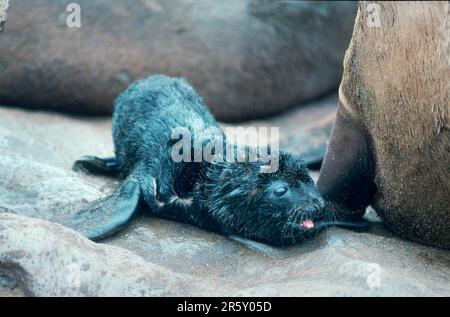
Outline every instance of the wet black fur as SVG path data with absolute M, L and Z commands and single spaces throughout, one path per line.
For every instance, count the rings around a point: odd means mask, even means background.
M 102 212 L 101 206 L 112 206 L 106 223 L 96 228 L 88 228 L 81 226 L 87 214 L 86 210 L 76 215 L 73 226 L 92 239 L 105 236 L 123 227 L 141 205 L 146 205 L 147 213 L 190 224 L 227 235 L 238 235 L 276 245 L 287 245 L 301 241 L 315 231 L 298 226 L 301 220 L 321 218 L 324 202 L 314 185 L 303 160 L 300 157 L 281 151 L 278 173 L 259 173 L 260 162 L 197 162 L 174 162 L 171 157 L 172 144 L 171 133 L 175 127 L 191 127 L 194 121 L 200 118 L 204 128 L 219 126 L 201 99 L 185 80 L 157 75 L 134 83 L 116 99 L 112 125 L 115 150 L 115 158 L 101 159 L 94 157 L 83 158 L 75 163 L 75 168 L 99 173 L 120 174 L 125 181 L 115 194 L 84 208 Z M 277 198 L 273 191 L 281 186 L 287 188 L 286 195 Z M 122 200 L 128 200 L 127 210 L 122 204 L 114 210 L 114 205 Z M 96 213 L 89 216 L 96 217 Z

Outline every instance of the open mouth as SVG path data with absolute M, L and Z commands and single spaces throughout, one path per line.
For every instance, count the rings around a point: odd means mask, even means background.
M 311 229 L 314 228 L 315 224 L 314 223 L 311 219 L 306 219 L 308 220 L 304 220 L 300 222 L 300 226 L 307 229 Z

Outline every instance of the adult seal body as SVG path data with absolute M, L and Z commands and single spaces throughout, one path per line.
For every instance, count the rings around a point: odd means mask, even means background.
M 217 119 L 231 121 L 267 116 L 329 93 L 338 86 L 341 75 L 341 62 L 350 38 L 357 5 L 353 2 L 237 0 L 220 1 L 200 0 L 133 0 L 96 1 L 88 0 L 66 1 L 42 0 L 10 1 L 8 13 L 8 26 L 2 34 L 0 49 L 0 104 L 81 114 L 111 114 L 114 98 L 137 79 L 161 73 L 185 78 L 194 85 Z M 79 12 L 80 27 L 73 26 L 70 21 Z M 67 6 L 72 2 L 79 5 L 79 10 Z
M 329 145 L 317 185 L 320 192 L 344 213 L 344 218 L 353 218 L 361 216 L 368 205 L 373 205 L 388 227 L 400 237 L 428 245 L 450 248 L 450 117 L 449 109 L 450 91 L 450 4 L 446 2 L 433 3 L 393 2 L 381 3 L 373 2 L 369 8 L 364 2 L 360 4 L 352 39 L 344 61 L 344 73 L 340 88 L 340 102 Z
M 177 162 L 173 159 L 173 148 L 179 140 L 174 141 L 172 132 L 181 127 L 193 132 L 199 125 L 204 130 L 216 131 L 199 140 L 202 145 L 214 138 L 223 138 L 223 133 L 201 99 L 187 83 L 181 79 L 158 75 L 134 83 L 116 99 L 113 120 L 113 136 L 115 148 L 115 157 L 107 159 L 85 157 L 75 163 L 75 169 L 108 174 L 119 174 L 125 179 L 114 194 L 91 204 L 79 211 L 67 224 L 92 239 L 98 239 L 123 228 L 138 211 L 186 223 L 227 235 L 236 235 L 275 245 L 287 245 L 302 241 L 324 226 L 336 223 L 329 220 L 324 210 L 324 201 L 315 188 L 304 162 L 300 157 L 284 152 L 279 152 L 279 168 L 271 173 L 261 173 L 262 160 L 242 161 L 215 160 L 194 162 L 183 161 Z M 189 142 L 190 157 L 194 156 L 195 148 Z

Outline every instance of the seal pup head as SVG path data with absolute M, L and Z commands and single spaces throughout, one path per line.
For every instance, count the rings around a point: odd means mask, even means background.
M 324 218 L 324 200 L 316 189 L 304 162 L 300 157 L 287 153 L 281 152 L 279 158 L 279 167 L 276 173 L 261 173 L 260 168 L 263 162 L 226 162 L 214 163 L 206 174 L 205 191 L 205 203 L 223 233 L 230 235 L 237 235 L 278 246 L 295 244 L 316 233 L 320 226 L 316 226 L 315 221 Z

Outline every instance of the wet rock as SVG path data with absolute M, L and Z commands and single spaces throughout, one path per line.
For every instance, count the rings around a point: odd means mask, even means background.
M 450 252 L 404 241 L 394 236 L 378 221 L 368 230 L 357 232 L 339 228 L 331 228 L 314 239 L 290 248 L 277 248 L 235 237 L 226 237 L 190 226 L 147 216 L 135 219 L 125 230 L 98 243 L 89 241 L 73 231 L 55 223 L 37 219 L 61 222 L 84 203 L 108 194 L 118 184 L 116 179 L 74 173 L 70 169 L 73 161 L 84 154 L 111 155 L 110 120 L 71 118 L 60 115 L 0 108 L 0 296 L 53 295 L 77 296 L 108 295 L 148 296 L 155 295 L 212 295 L 273 296 L 277 295 L 298 296 L 450 296 Z M 285 137 L 308 132 L 293 124 L 296 115 L 298 122 L 321 112 L 319 117 L 333 110 L 330 98 L 321 103 L 277 117 L 271 121 L 257 121 L 270 126 L 281 125 L 282 140 L 288 144 Z M 296 141 L 289 146 L 300 147 Z
M 23 285 L 28 295 L 41 296 L 171 296 L 178 295 L 188 292 L 199 293 L 193 289 L 205 287 L 202 281 L 196 281 L 191 277 L 174 273 L 167 269 L 151 263 L 132 253 L 121 248 L 91 242 L 72 230 L 56 224 L 12 214 L 0 214 L 0 268 L 9 271 Z
M 217 117 L 222 120 L 238 120 L 256 118 L 279 112 L 337 89 L 342 73 L 342 59 L 351 37 L 356 10 L 356 2 L 327 2 L 247 0 L 211 1 L 171 0 L 101 1 L 79 0 L 81 26 L 72 28 L 67 25 L 69 13 L 65 11 L 68 3 L 48 0 L 22 0 L 11 3 L 8 27 L 2 35 L 0 50 L 0 103 L 37 109 L 48 109 L 83 114 L 107 114 L 111 112 L 114 98 L 133 81 L 157 73 L 185 77 L 195 87 Z
M 61 222 L 74 210 L 84 204 L 112 190 L 116 184 L 116 180 L 107 180 L 103 178 L 89 178 L 71 171 L 71 167 L 74 158 L 82 155 L 80 148 L 88 149 L 92 153 L 102 153 L 109 156 L 111 149 L 111 141 L 109 135 L 109 122 L 96 120 L 72 120 L 61 116 L 36 113 L 30 114 L 23 111 L 1 110 L 0 123 L 0 210 Z
M 358 233 L 335 228 L 302 245 L 287 249 L 278 249 L 248 241 L 238 242 L 180 224 L 157 219 L 148 219 L 137 221 L 124 232 L 101 243 L 93 243 L 72 230 L 53 223 L 12 214 L 0 214 L 0 272 L 8 272 L 13 283 L 22 287 L 24 294 L 39 296 L 274 296 L 450 296 L 450 254 L 446 251 L 429 248 L 400 240 L 387 234 L 382 227 L 372 229 L 373 232 Z M 16 289 L 16 294 L 11 291 L 8 295 L 21 295 Z

